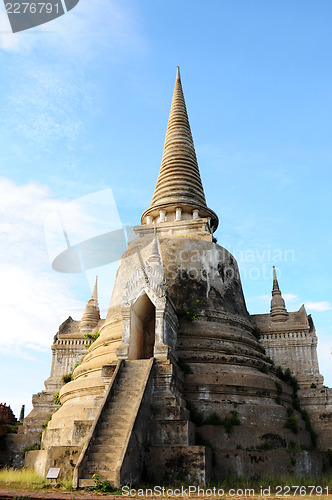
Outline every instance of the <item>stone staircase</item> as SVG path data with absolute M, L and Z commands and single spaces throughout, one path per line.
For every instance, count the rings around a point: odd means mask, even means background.
M 120 361 L 101 408 L 91 432 L 89 442 L 84 448 L 75 470 L 73 483 L 78 487 L 90 486 L 94 484 L 92 476 L 98 473 L 100 481 L 108 481 L 117 487 L 120 480 L 120 471 L 127 449 L 137 415 L 142 401 L 154 359 L 145 360 Z

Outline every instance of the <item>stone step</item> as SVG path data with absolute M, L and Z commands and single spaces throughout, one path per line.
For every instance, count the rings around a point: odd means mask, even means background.
M 117 414 L 113 415 L 113 412 L 109 412 L 109 414 L 104 416 L 103 420 L 101 421 L 99 425 L 106 424 L 111 427 L 111 426 L 116 427 L 121 427 L 128 426 L 128 425 L 131 420 L 132 416 L 134 412 L 133 411 L 128 414 L 129 415 Z
M 129 398 L 127 394 L 118 394 L 112 398 L 111 403 L 110 401 L 109 405 L 113 405 L 115 404 L 119 405 L 124 408 L 129 410 L 132 411 L 136 404 L 137 400 L 141 393 L 141 391 L 138 391 L 134 393 L 136 394 L 131 394 Z M 111 410 L 112 406 L 107 407 Z
M 129 383 L 142 384 L 142 381 L 144 377 L 144 372 L 139 372 L 135 370 L 135 371 L 122 372 L 119 378 L 119 383 L 116 385 L 120 385 L 123 383 Z
M 118 439 L 118 440 L 111 444 L 108 444 L 110 443 L 104 444 L 94 445 L 91 450 L 91 453 L 104 453 L 108 454 L 113 452 L 111 451 L 115 448 L 121 448 L 123 443 L 123 439 Z
M 129 409 L 131 410 L 129 411 L 124 412 L 118 409 L 114 409 L 114 410 L 105 413 L 103 417 L 102 422 L 108 422 L 111 420 L 116 420 L 129 422 L 128 421 L 133 412 L 133 409 Z
M 120 426 L 122 425 L 116 424 L 113 426 L 109 426 L 102 429 L 98 428 L 98 433 L 96 439 L 101 439 L 105 441 L 113 437 L 124 436 L 126 434 L 128 426 L 126 425 Z
M 131 371 L 133 372 L 122 373 L 119 379 L 119 382 L 116 387 L 120 385 L 127 384 L 134 384 L 141 385 L 143 382 L 144 376 L 144 372 L 140 373 L 141 372 Z
M 100 424 L 99 428 L 100 430 L 116 428 L 126 428 L 128 425 L 129 420 L 128 418 L 114 417 L 110 416 L 107 421 L 102 421 Z
M 117 462 L 118 459 L 120 455 L 122 448 L 121 446 L 117 447 L 112 447 L 110 452 L 106 453 L 95 451 L 93 448 L 89 454 L 89 461 L 90 461 L 101 464 L 101 463 L 106 465 L 109 467 Z
M 112 411 L 116 409 L 119 410 L 127 410 L 128 408 L 128 401 L 125 400 L 125 398 L 122 398 L 119 402 L 118 398 L 116 399 L 115 399 L 110 402 L 106 411 Z
M 98 436 L 98 438 L 101 438 L 101 441 L 100 441 L 95 444 L 108 444 L 108 441 L 112 439 L 118 439 L 123 440 L 128 432 L 127 429 L 123 430 L 124 429 L 118 430 L 113 431 L 115 430 L 110 431 L 105 429 L 103 434 L 101 431 Z
M 111 416 L 119 416 L 124 417 L 128 416 L 132 413 L 132 409 L 127 407 L 128 408 L 109 408 L 105 413 L 103 420 L 108 417 Z
M 148 361 L 127 361 L 119 374 L 118 382 L 115 387 L 108 405 L 103 414 L 102 421 L 98 424 L 97 434 L 89 451 L 82 476 L 84 477 L 80 480 L 80 487 L 86 480 L 88 485 L 94 485 L 92 478 L 92 474 L 98 474 L 100 481 L 108 480 L 110 483 L 115 482 L 115 469 L 118 464 L 131 421 L 135 412 L 135 408 L 143 390 L 143 381 L 146 375 Z
M 121 373 L 119 379 L 120 382 L 125 379 L 127 379 L 133 382 L 136 382 L 141 381 L 145 373 L 145 370 L 140 370 L 134 369 L 136 370 L 130 370 L 124 369 Z
M 111 431 L 107 432 L 105 432 L 103 436 L 97 436 L 93 442 L 93 446 L 103 446 L 107 445 L 111 446 L 116 443 L 114 442 L 119 440 L 122 441 L 127 433 L 127 429 L 112 429 Z
M 128 405 L 131 404 L 130 398 L 135 398 L 141 393 L 141 389 L 132 389 L 128 387 L 124 388 L 126 389 L 120 388 L 122 389 L 116 389 L 113 394 L 113 401 L 117 400 L 126 400 L 128 403 Z
M 123 366 L 122 371 L 130 371 L 137 370 L 146 371 L 146 363 L 144 362 L 136 362 L 134 363 L 128 363 Z
M 125 378 L 127 378 L 131 380 L 132 381 L 136 382 L 139 380 L 141 380 L 146 372 L 147 371 L 143 368 L 135 369 L 131 369 L 125 368 L 121 371 L 120 376 L 120 380 L 122 380 Z M 132 377 L 137 376 L 137 379 L 136 379 Z
M 110 427 L 117 427 L 121 428 L 126 426 L 127 427 L 128 426 L 128 422 L 132 419 L 130 415 L 126 416 L 115 415 L 113 416 L 111 412 L 106 417 L 106 414 L 104 418 L 99 424 L 101 428 Z
M 95 482 L 92 478 L 93 474 L 97 473 L 96 472 L 92 472 L 90 473 L 85 471 L 84 473 L 84 477 L 80 479 L 79 480 L 79 488 L 83 488 L 96 485 L 95 484 Z M 115 481 L 115 471 L 110 470 L 106 470 L 104 471 L 100 471 L 100 473 L 98 473 L 99 479 L 100 482 L 107 481 L 114 485 Z
M 92 475 L 96 473 L 100 474 L 100 472 L 107 472 L 114 473 L 115 468 L 116 464 L 110 463 L 109 464 L 96 462 L 91 460 L 88 460 L 85 465 L 84 469 L 83 476 L 89 476 L 90 473 Z

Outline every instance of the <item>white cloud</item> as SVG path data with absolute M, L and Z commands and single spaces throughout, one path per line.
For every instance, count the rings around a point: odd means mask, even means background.
M 73 310 L 82 310 L 85 306 L 77 300 L 69 285 L 62 276 L 52 272 L 44 240 L 43 223 L 44 215 L 49 211 L 58 207 L 60 202 L 51 198 L 50 192 L 46 187 L 32 183 L 20 187 L 8 179 L 0 178 L 0 231 L 2 235 L 2 244 L 0 248 L 0 272 L 1 278 L 0 301 L 3 312 L 1 320 L 2 324 L 0 332 L 0 347 L 2 353 L 6 352 L 31 359 L 34 351 L 48 350 L 58 327 Z
M 332 309 L 332 307 L 330 303 L 326 301 L 323 301 L 319 302 L 307 302 L 304 304 L 307 309 L 320 312 L 327 311 Z
M 295 295 L 290 293 L 286 294 L 288 293 L 284 294 L 282 294 L 283 297 L 285 301 L 290 302 L 297 300 L 299 299 L 298 295 Z

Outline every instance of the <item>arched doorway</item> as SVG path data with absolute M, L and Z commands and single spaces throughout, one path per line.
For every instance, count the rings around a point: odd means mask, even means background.
M 129 360 L 142 359 L 147 359 L 153 357 L 155 338 L 155 321 L 156 313 L 155 307 L 147 295 L 144 292 L 136 301 L 131 309 L 130 322 L 130 335 L 128 357 Z

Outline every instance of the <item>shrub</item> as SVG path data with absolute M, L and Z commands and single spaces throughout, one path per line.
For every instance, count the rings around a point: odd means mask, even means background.
M 241 424 L 241 422 L 238 416 L 238 414 L 236 410 L 232 411 L 230 416 L 226 416 L 222 421 L 222 424 L 225 430 L 228 435 L 231 434 L 232 431 L 234 426 L 237 426 Z
M 89 347 L 96 341 L 100 334 L 98 333 L 100 332 L 96 332 L 95 334 L 86 333 L 84 336 L 84 338 L 91 340 L 90 341 L 87 345 L 86 347 Z
M 73 380 L 72 373 L 71 371 L 70 373 L 63 375 L 62 378 L 63 383 L 65 384 Z
M 223 422 L 220 416 L 215 412 L 214 412 L 208 416 L 205 421 L 206 426 L 207 425 L 211 425 L 218 426 L 223 425 Z
M 54 396 L 54 401 L 57 405 L 61 406 L 61 403 L 59 397 L 59 392 L 57 392 Z
M 187 321 L 192 322 L 196 320 L 198 316 L 197 312 L 197 308 L 200 301 L 199 300 L 195 300 L 193 305 L 191 307 L 187 308 L 182 304 L 180 304 L 177 308 L 177 314 L 179 318 L 184 317 Z
M 301 449 L 296 443 L 295 441 L 291 440 L 289 444 L 288 449 L 293 451 Z
M 295 435 L 298 431 L 298 426 L 296 418 L 294 414 L 294 411 L 292 407 L 288 407 L 290 408 L 287 408 L 287 413 L 288 417 L 284 426 L 284 428 L 287 428 L 290 429 Z
M 200 426 L 204 425 L 204 418 L 203 414 L 198 411 L 197 409 L 191 402 L 187 401 L 186 404 L 186 406 L 190 413 L 190 420 L 198 426 Z
M 275 381 L 276 391 L 277 389 L 277 394 L 280 396 L 282 393 L 283 392 L 281 384 L 277 381 Z
M 46 429 L 48 424 L 52 417 L 52 415 L 50 415 L 43 424 L 42 427 L 42 429 Z
M 94 487 L 90 488 L 88 488 L 86 489 L 92 491 L 107 492 L 114 492 L 115 490 L 115 488 L 107 481 L 100 481 L 99 474 L 93 474 L 92 478 L 94 481 Z
M 36 450 L 40 450 L 41 446 L 41 444 L 36 442 L 33 445 L 25 447 L 22 453 L 22 457 L 24 458 L 25 457 L 25 453 L 31 451 Z
M 306 427 L 306 431 L 310 433 L 311 437 L 312 444 L 313 448 L 315 448 L 317 444 L 317 435 L 312 426 L 310 418 L 306 410 L 302 410 L 301 408 L 300 412 L 303 419 L 305 423 Z

